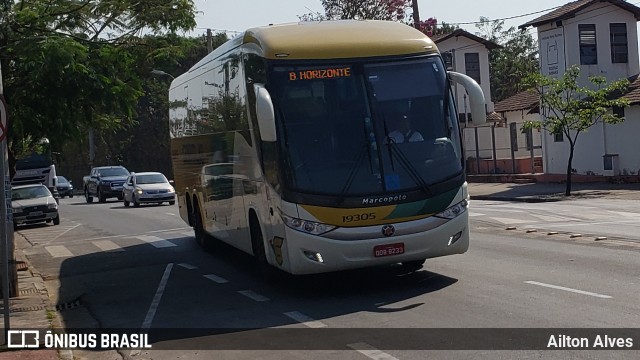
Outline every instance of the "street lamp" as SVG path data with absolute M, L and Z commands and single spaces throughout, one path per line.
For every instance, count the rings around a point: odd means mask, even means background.
M 172 75 L 168 73 L 161 70 L 154 69 L 150 71 L 152 72 L 151 73 L 155 75 L 162 76 L 167 76 L 171 78 L 172 80 L 176 78 Z

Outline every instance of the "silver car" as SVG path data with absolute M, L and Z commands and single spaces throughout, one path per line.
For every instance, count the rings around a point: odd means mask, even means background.
M 139 173 L 132 173 L 127 179 L 123 187 L 123 198 L 124 206 L 127 207 L 133 202 L 134 207 L 138 207 L 141 203 L 155 203 L 160 204 L 163 202 L 168 202 L 170 206 L 175 204 L 175 191 L 173 187 L 162 173 L 156 172 L 141 172 Z
M 18 225 L 45 222 L 49 223 L 53 222 L 54 225 L 58 225 L 60 221 L 58 209 L 58 204 L 47 187 L 41 184 L 14 186 L 12 189 L 12 205 L 14 229 L 16 229 Z

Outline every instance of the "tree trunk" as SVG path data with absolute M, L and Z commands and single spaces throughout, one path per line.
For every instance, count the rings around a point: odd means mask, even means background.
M 572 163 L 574 152 L 574 146 L 572 143 L 570 146 L 570 153 L 568 161 L 567 170 L 566 185 L 565 196 L 570 196 L 571 191 L 572 179 Z

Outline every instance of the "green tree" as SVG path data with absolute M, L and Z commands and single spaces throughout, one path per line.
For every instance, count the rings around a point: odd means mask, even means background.
M 188 30 L 195 26 L 195 8 L 192 0 L 96 0 L 34 0 L 26 1 L 0 0 L 0 49 L 6 97 L 12 122 L 9 131 L 10 166 L 13 170 L 13 144 L 22 144 L 24 139 L 50 138 L 53 149 L 58 151 L 70 142 L 76 142 L 89 128 L 99 132 L 112 131 L 132 122 L 138 98 L 143 94 L 141 82 L 136 69 L 131 51 L 139 39 L 136 35 L 143 31 L 154 33 L 183 29 Z
M 610 110 L 614 107 L 624 107 L 629 106 L 629 101 L 620 95 L 624 93 L 630 84 L 627 78 L 608 83 L 604 77 L 589 77 L 592 87 L 581 87 L 578 83 L 580 76 L 580 68 L 576 64 L 565 72 L 561 78 L 556 78 L 544 76 L 538 73 L 530 75 L 524 82 L 540 94 L 540 106 L 543 120 L 537 121 L 526 121 L 521 130 L 526 131 L 533 128 L 545 130 L 552 134 L 562 135 L 568 139 L 570 147 L 567 164 L 565 196 L 569 196 L 571 192 L 572 166 L 575 146 L 580 134 L 599 122 L 614 124 L 624 121 L 624 118 L 617 116 Z
M 526 29 L 518 30 L 513 27 L 505 29 L 503 20 L 496 20 L 492 21 L 485 17 L 480 17 L 480 22 L 476 26 L 479 30 L 476 35 L 499 44 L 502 48 L 492 50 L 489 54 L 491 77 L 490 75 L 491 94 L 493 101 L 499 101 L 514 95 L 524 90 L 522 80 L 531 74 L 537 73 L 539 69 L 537 54 L 538 50 L 537 43 Z

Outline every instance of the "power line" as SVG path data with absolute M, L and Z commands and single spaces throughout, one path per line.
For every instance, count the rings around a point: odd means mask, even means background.
M 537 14 L 554 10 L 563 6 L 565 5 L 561 5 L 559 6 L 558 6 L 542 10 L 530 13 L 519 15 L 509 17 L 501 18 L 490 20 L 491 21 L 500 21 L 507 20 L 524 17 L 533 15 Z M 476 21 L 472 22 L 467 22 L 449 23 L 445 23 L 448 25 L 471 25 L 484 23 L 484 21 Z

